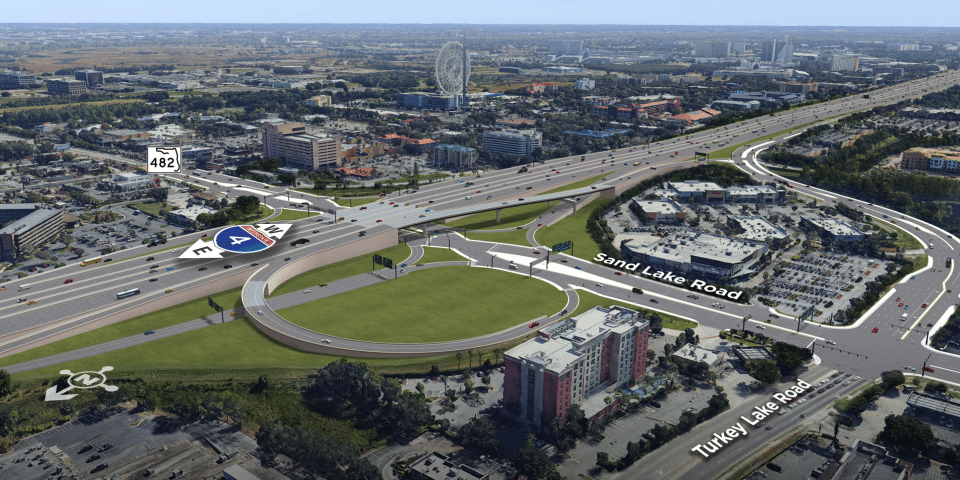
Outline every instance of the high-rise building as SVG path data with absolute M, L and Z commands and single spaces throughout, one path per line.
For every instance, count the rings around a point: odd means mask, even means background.
M 341 154 L 341 140 L 339 136 L 320 136 L 306 133 L 306 124 L 290 122 L 277 125 L 269 124 L 265 126 L 263 137 L 263 158 L 281 158 L 284 162 L 284 166 L 310 171 L 314 171 L 324 168 L 336 168 L 342 165 Z
M 542 146 L 542 133 L 534 130 L 506 130 L 502 131 L 484 131 L 482 148 L 493 154 L 513 154 L 523 156 L 530 157 L 535 149 Z
M 793 61 L 794 38 L 790 35 L 786 35 L 784 40 L 780 40 L 774 39 L 763 43 L 761 51 L 761 56 L 760 60 L 765 62 L 782 63 L 789 63 Z
M 776 61 L 780 63 L 789 63 L 793 61 L 794 38 L 790 35 L 785 35 L 783 45 L 778 57 Z
M 62 79 L 60 80 L 47 80 L 47 85 L 48 93 L 52 95 L 79 95 L 87 92 L 87 86 L 86 82 L 78 80 L 70 80 Z
M 597 307 L 574 317 L 541 330 L 537 338 L 527 341 L 503 354 L 505 372 L 503 388 L 504 412 L 520 421 L 540 427 L 546 427 L 554 417 L 565 421 L 571 406 L 579 405 L 591 421 L 616 408 L 616 403 L 609 404 L 604 400 L 612 389 L 629 386 L 646 372 L 649 329 L 649 322 L 641 318 L 638 312 L 617 306 L 607 308 Z
M 835 55 L 832 60 L 831 67 L 831 71 L 856 71 L 859 67 L 859 57 L 857 56 Z
M 583 40 L 555 40 L 550 42 L 549 47 L 549 55 L 583 55 Z
M 104 85 L 104 77 L 103 72 L 89 69 L 75 71 L 75 79 L 81 81 L 85 82 L 86 86 L 89 88 Z
M 706 41 L 696 42 L 695 53 L 695 57 L 712 58 L 726 58 L 730 56 L 732 43 L 730 42 Z
M 38 208 L 3 227 L 0 231 L 0 260 L 11 261 L 23 254 L 23 247 L 27 245 L 37 247 L 57 237 L 64 229 L 63 211 L 56 209 L 42 209 Z M 23 212 L 22 208 L 16 211 Z

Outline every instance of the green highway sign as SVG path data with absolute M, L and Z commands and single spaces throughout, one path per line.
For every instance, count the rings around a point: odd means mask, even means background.
M 382 265 L 386 268 L 393 268 L 393 262 L 391 259 L 383 257 L 382 260 Z

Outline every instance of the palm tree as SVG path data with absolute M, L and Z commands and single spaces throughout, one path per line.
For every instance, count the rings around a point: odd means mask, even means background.
M 461 352 L 457 352 L 456 355 L 456 357 L 458 361 L 458 370 L 462 369 L 461 368 L 461 362 L 462 354 Z

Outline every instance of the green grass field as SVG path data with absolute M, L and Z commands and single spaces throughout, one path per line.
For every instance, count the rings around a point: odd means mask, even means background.
M 537 231 L 536 238 L 538 244 L 548 246 L 567 241 L 573 241 L 573 255 L 579 258 L 588 260 L 595 257 L 600 251 L 598 246 L 586 232 L 586 222 L 594 210 L 601 209 L 610 204 L 613 200 L 600 198 L 593 201 L 586 206 L 579 209 L 576 217 L 571 215 L 550 226 L 541 228 Z
M 431 263 L 453 261 L 466 261 L 467 259 L 454 251 L 446 248 L 434 247 L 424 247 L 424 254 L 418 262 L 419 263 Z
M 445 226 L 475 230 L 493 229 L 510 228 L 527 224 L 531 222 L 548 209 L 545 201 L 540 203 L 517 206 L 503 209 L 501 212 L 501 223 L 496 223 L 496 211 L 491 211 L 478 213 L 452 222 L 446 223 Z
M 371 271 L 373 267 L 372 260 L 373 253 L 341 261 L 312 270 L 288 280 L 273 292 L 270 297 L 302 290 L 308 288 L 316 287 L 320 283 L 327 283 L 337 280 L 350 277 Z M 398 265 L 406 260 L 411 254 L 410 247 L 404 244 L 399 245 L 375 252 L 392 260 Z M 381 268 L 378 264 L 377 269 Z
M 565 295 L 551 286 L 536 279 L 493 270 L 467 267 L 446 267 L 415 271 L 404 277 L 278 311 L 277 313 L 291 322 L 309 329 L 339 337 L 381 342 L 413 343 L 418 342 L 435 342 L 469 338 L 495 332 L 560 310 L 565 303 Z M 364 305 L 362 315 L 358 314 L 357 305 Z
M 143 212 L 154 216 L 159 217 L 162 206 L 162 203 L 158 202 L 151 202 L 147 203 L 140 203 L 130 204 L 129 207 Z
M 582 180 L 554 189 L 544 192 L 544 194 L 549 194 L 561 192 L 574 189 L 586 187 L 593 184 L 598 182 L 609 175 L 605 173 L 600 175 Z
M 918 250 L 923 248 L 921 243 L 903 229 L 898 226 L 883 220 L 872 218 L 870 222 L 889 232 L 896 232 L 897 234 L 896 245 L 906 250 Z
M 146 330 L 155 330 L 217 313 L 208 304 L 207 299 L 203 298 L 181 304 L 127 320 L 45 345 L 25 352 L 0 359 L 0 366 L 5 366 L 39 358 L 122 338 L 133 335 L 143 334 Z M 242 304 L 240 297 L 241 289 L 236 288 L 210 296 L 214 301 L 225 309 L 241 308 Z
M 288 209 L 282 209 L 281 213 L 276 217 L 272 218 L 271 221 L 277 221 L 296 220 L 303 219 L 308 217 L 307 212 L 298 210 Z M 318 215 L 320 214 L 312 210 L 309 215 L 311 217 Z
M 471 232 L 467 234 L 467 238 L 473 240 L 478 240 L 491 242 L 504 243 L 526 246 L 530 246 L 530 245 L 526 238 L 527 229 L 522 229 L 505 232 Z
M 337 203 L 338 205 L 351 207 L 354 206 L 359 206 L 367 204 L 372 203 L 379 200 L 379 197 L 365 198 L 350 198 L 338 197 L 333 200 Z
M 573 317 L 598 306 L 607 307 L 614 305 L 620 306 L 641 312 L 644 316 L 648 316 L 653 312 L 634 305 L 605 298 L 583 290 L 577 290 L 580 301 L 576 309 L 565 318 L 569 318 Z M 661 316 L 663 328 L 682 331 L 687 328 L 694 328 L 698 326 L 697 322 L 690 321 L 666 314 L 657 312 Z

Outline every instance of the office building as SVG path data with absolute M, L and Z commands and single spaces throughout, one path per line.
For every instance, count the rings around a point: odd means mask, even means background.
M 800 225 L 818 230 L 821 235 L 826 235 L 832 238 L 843 241 L 851 241 L 862 240 L 866 238 L 866 234 L 854 226 L 842 220 L 828 217 L 822 213 L 816 216 L 801 216 L 801 220 Z
M 404 478 L 412 480 L 488 480 L 489 474 L 483 473 L 465 465 L 455 463 L 450 456 L 444 455 L 437 452 L 431 452 L 430 454 L 423 457 L 407 467 L 406 474 Z
M 437 94 L 413 92 L 414 93 L 398 93 L 397 98 L 398 106 L 403 108 L 418 109 L 438 111 L 449 111 L 456 110 L 461 107 L 463 100 L 461 95 L 447 94 Z
M 687 215 L 680 204 L 671 199 L 663 200 L 646 200 L 640 197 L 636 197 L 632 199 L 629 208 L 646 224 L 657 224 L 662 223 L 679 224 L 684 222 Z
M 47 86 L 48 94 L 53 95 L 79 95 L 87 92 L 87 86 L 85 81 L 60 79 L 61 80 L 47 80 Z
M 886 48 L 887 52 L 912 51 L 917 51 L 921 48 L 919 44 L 911 43 L 890 43 L 892 44 L 887 44 Z
M 33 211 L 20 218 L 13 221 L 0 229 L 0 260 L 7 261 L 13 261 L 22 255 L 24 246 L 28 245 L 38 248 L 60 235 L 64 230 L 63 212 L 58 209 L 34 209 Z
M 167 219 L 172 223 L 181 226 L 190 226 L 194 222 L 196 222 L 199 215 L 204 214 L 215 214 L 216 210 L 210 208 L 202 205 L 195 205 L 189 207 L 171 211 L 167 213 Z
M 31 87 L 37 84 L 35 75 L 25 73 L 18 71 L 6 70 L 0 73 L 0 86 L 11 88 Z
M 759 109 L 761 105 L 761 102 L 756 100 L 745 101 L 729 100 L 716 100 L 711 103 L 711 107 L 728 108 L 742 110 L 755 109 Z
M 301 65 L 285 65 L 281 66 L 275 66 L 273 70 L 275 74 L 281 75 L 294 74 L 299 74 L 303 73 L 304 67 Z
M 157 178 L 155 174 L 124 173 L 122 172 L 113 175 L 111 180 L 106 180 L 109 189 L 113 191 L 127 191 L 153 187 L 157 183 Z
M 673 353 L 672 357 L 675 362 L 679 364 L 685 364 L 689 365 L 703 362 L 707 364 L 711 370 L 716 371 L 722 366 L 725 356 L 724 352 L 719 352 L 703 348 L 693 344 L 686 344 Z
M 310 98 L 304 101 L 305 106 L 313 106 L 317 107 L 326 106 L 331 106 L 331 97 L 328 95 L 318 95 Z
M 459 145 L 441 144 L 429 150 L 429 158 L 437 168 L 449 168 L 458 171 L 473 168 L 476 159 L 477 153 L 476 149 Z
M 493 154 L 512 154 L 529 157 L 532 156 L 534 150 L 542 146 L 542 133 L 535 130 L 505 130 L 501 131 L 484 131 L 482 148 Z
M 953 401 L 952 397 L 942 396 L 935 396 L 930 394 L 914 391 L 907 400 L 907 405 L 915 410 L 948 420 L 955 424 L 960 425 L 960 403 Z
M 592 422 L 616 408 L 616 402 L 608 404 L 604 401 L 615 389 L 631 385 L 646 372 L 649 329 L 649 322 L 641 318 L 638 312 L 617 306 L 608 308 L 598 307 L 541 330 L 539 336 L 503 353 L 505 372 L 503 390 L 503 401 L 505 414 L 538 428 L 546 428 L 554 417 L 565 421 L 571 406 L 578 405 Z
M 595 81 L 591 79 L 587 78 L 583 78 L 578 80 L 574 83 L 574 88 L 581 90 L 591 90 L 595 88 Z
M 808 82 L 804 83 L 796 82 L 780 82 L 780 89 L 781 92 L 805 95 L 809 93 L 818 91 L 818 82 Z
M 542 68 L 542 71 L 557 73 L 577 73 L 582 72 L 582 67 L 557 66 L 548 66 Z
M 103 72 L 89 69 L 75 71 L 75 80 L 83 81 L 86 84 L 87 88 L 91 88 L 104 85 L 104 77 Z
M 855 56 L 835 55 L 832 60 L 831 67 L 831 71 L 856 71 L 859 67 L 859 57 Z
M 751 269 L 762 255 L 768 251 L 768 246 L 764 243 L 712 234 L 680 232 L 641 245 L 628 241 L 621 245 L 621 252 L 623 259 L 631 263 L 636 262 L 654 269 L 672 272 L 678 276 L 683 276 L 687 278 L 696 277 L 727 282 L 732 279 L 753 273 Z
M 901 159 L 900 168 L 906 170 L 948 170 L 953 171 L 960 170 L 960 152 L 933 148 L 915 147 L 904 152 Z
M 232 465 L 222 471 L 224 480 L 260 480 L 260 478 L 250 473 L 239 465 Z
M 557 56 L 571 55 L 578 56 L 583 54 L 583 40 L 555 40 L 550 42 L 549 47 L 549 54 Z
M 339 136 L 321 136 L 306 133 L 306 124 L 299 122 L 290 122 L 278 124 L 265 124 L 263 136 L 263 158 L 279 158 L 283 160 L 285 166 L 310 171 L 314 171 L 325 168 L 336 168 L 342 165 L 341 148 L 341 140 Z
M 748 102 L 754 100 L 761 102 L 775 102 L 779 103 L 786 102 L 792 104 L 798 103 L 804 100 L 805 96 L 802 94 L 777 91 L 765 91 L 753 92 L 737 91 L 727 95 L 729 100 L 742 101 Z

